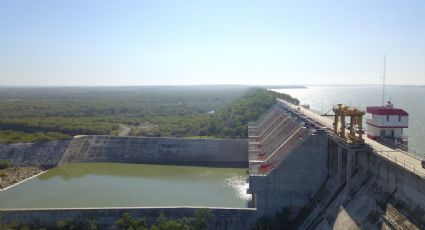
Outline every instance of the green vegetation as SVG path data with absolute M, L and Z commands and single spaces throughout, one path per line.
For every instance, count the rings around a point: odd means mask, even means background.
M 0 143 L 4 143 L 8 144 L 10 143 L 25 142 L 47 141 L 63 139 L 67 139 L 71 137 L 70 135 L 56 132 L 39 132 L 29 133 L 18 131 L 9 130 L 1 131 L 0 129 Z
M 0 170 L 6 169 L 6 168 L 10 167 L 10 162 L 6 160 L 0 160 Z M 3 178 L 5 178 L 7 175 L 7 173 L 2 171 L 0 171 L 0 179 Z
M 291 207 L 283 207 L 281 211 L 276 213 L 275 216 L 271 217 L 264 217 L 258 218 L 256 225 L 254 227 L 255 230 L 272 230 L 289 229 L 293 229 L 294 225 L 292 221 L 290 221 L 290 216 L 292 212 L 292 211 Z
M 136 219 L 130 213 L 124 213 L 120 219 L 115 222 L 115 226 L 117 229 L 128 230 L 201 230 L 208 229 L 208 222 L 213 216 L 212 211 L 208 209 L 200 209 L 195 211 L 194 215 L 190 217 L 186 217 L 175 219 L 170 219 L 166 217 L 161 213 L 156 220 L 156 222 L 149 226 L 143 218 Z M 96 230 L 100 228 L 94 219 L 89 218 L 73 219 L 70 218 L 57 221 L 55 229 L 64 230 Z M 27 224 L 22 224 L 17 222 L 9 223 L 2 223 L 0 217 L 0 229 L 47 229 L 37 221 Z
M 247 126 L 248 122 L 256 121 L 261 115 L 275 103 L 275 98 L 281 98 L 296 104 L 300 104 L 298 100 L 293 98 L 288 95 L 266 90 L 261 88 L 250 88 L 242 97 L 220 109 L 217 113 L 211 120 L 209 127 L 208 133 L 213 136 L 227 138 L 247 138 Z
M 143 230 L 148 228 L 147 227 L 145 219 L 142 218 L 138 219 L 133 218 L 130 213 L 124 213 L 122 217 L 118 221 L 117 219 L 116 224 L 119 228 L 124 229 L 132 230 L 135 229 L 139 229 Z
M 280 97 L 298 104 L 298 101 L 289 96 L 260 88 L 250 88 L 242 86 L 188 86 L 174 87 L 138 87 L 74 88 L 0 88 L 0 143 L 32 142 L 65 139 L 75 135 L 118 135 L 121 124 L 130 128 L 130 135 L 137 136 L 211 137 L 226 138 L 246 138 L 248 121 L 254 121 L 274 103 L 274 98 Z
M 56 229 L 61 230 L 95 230 L 99 229 L 95 220 L 94 220 L 90 218 L 88 219 L 79 219 L 81 220 L 66 219 L 60 220 L 57 222 Z
M 137 229 L 144 230 L 199 230 L 208 229 L 208 222 L 212 217 L 212 211 L 208 209 L 200 209 L 196 210 L 193 217 L 186 217 L 178 219 L 168 219 L 161 213 L 154 224 L 149 227 L 146 223 L 145 219 L 142 218 L 138 219 L 133 218 L 129 213 L 124 213 L 122 217 L 116 221 L 116 225 L 121 229 L 126 230 L 133 230 Z
M 5 169 L 9 167 L 10 167 L 10 162 L 6 160 L 0 160 L 0 170 Z

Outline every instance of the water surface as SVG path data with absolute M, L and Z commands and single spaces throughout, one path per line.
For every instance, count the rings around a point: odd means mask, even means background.
M 154 165 L 109 163 L 73 163 L 54 168 L 39 176 L 0 193 L 0 208 L 60 208 L 83 207 L 145 207 L 178 206 L 240 207 L 246 207 L 250 197 L 246 194 L 247 182 L 246 169 L 238 168 L 222 168 Z

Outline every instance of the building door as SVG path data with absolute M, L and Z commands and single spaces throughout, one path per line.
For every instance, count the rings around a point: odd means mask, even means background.
M 386 133 L 385 130 L 381 130 L 380 133 L 380 137 L 385 137 Z
M 394 130 L 391 130 L 391 137 L 394 138 Z

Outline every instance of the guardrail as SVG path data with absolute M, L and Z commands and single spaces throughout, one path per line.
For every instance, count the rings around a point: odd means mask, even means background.
M 407 163 L 403 160 L 397 160 L 397 156 L 390 156 L 389 152 L 387 151 L 380 150 L 374 149 L 375 153 L 376 153 L 380 156 L 393 163 L 404 168 L 405 169 L 413 173 L 423 179 L 425 179 L 425 174 L 420 171 L 416 169 L 416 166 L 409 163 Z M 396 152 L 400 152 L 398 151 L 393 151 Z

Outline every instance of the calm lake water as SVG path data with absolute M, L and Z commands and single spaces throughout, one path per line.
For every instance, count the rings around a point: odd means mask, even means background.
M 275 91 L 288 94 L 299 99 L 302 104 L 309 104 L 311 109 L 324 113 L 330 110 L 332 106 L 339 103 L 352 105 L 364 110 L 369 106 L 378 106 L 382 104 L 382 86 L 309 86 L 305 89 L 276 89 Z M 395 107 L 406 110 L 409 114 L 409 128 L 404 131 L 405 135 L 408 135 L 409 145 L 410 151 L 414 151 L 425 156 L 425 87 L 386 86 L 386 97 L 388 101 L 390 97 Z
M 148 207 L 171 206 L 198 206 L 221 207 L 247 207 L 250 196 L 245 193 L 248 186 L 246 182 L 247 178 L 246 169 L 236 168 L 220 168 L 132 164 L 110 163 L 73 163 L 54 168 L 39 176 L 0 193 L 0 208 L 59 208 L 82 207 Z

